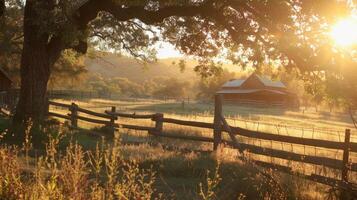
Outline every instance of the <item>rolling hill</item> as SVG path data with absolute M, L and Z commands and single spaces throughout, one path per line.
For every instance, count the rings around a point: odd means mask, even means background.
M 141 83 L 140 82 L 157 77 L 174 77 L 179 79 L 190 80 L 194 80 L 199 78 L 193 69 L 199 62 L 189 58 L 184 59 L 185 61 L 185 70 L 181 71 L 177 63 L 183 58 L 171 58 L 161 59 L 154 63 L 149 63 L 145 65 L 130 57 L 123 56 L 119 56 L 114 54 L 107 54 L 99 58 L 92 58 L 86 57 L 85 64 L 89 73 L 97 74 L 104 78 L 109 78 L 120 77 L 127 78 L 132 81 Z M 229 64 L 224 64 L 223 67 L 229 70 L 238 74 L 242 72 L 242 69 L 236 66 Z M 177 64 L 173 64 L 174 61 Z
M 105 78 L 109 78 L 120 77 L 127 78 L 131 81 L 140 82 L 157 77 L 174 77 L 180 79 L 192 80 L 193 79 L 198 78 L 194 71 L 193 72 L 194 62 L 192 61 L 187 61 L 186 69 L 182 72 L 177 64 L 172 64 L 173 60 L 177 62 L 180 59 L 172 59 L 174 58 L 159 60 L 154 63 L 149 63 L 145 65 L 132 58 L 123 56 L 119 56 L 112 54 L 108 54 L 100 58 L 86 58 L 85 63 L 87 70 L 91 73 L 97 74 Z

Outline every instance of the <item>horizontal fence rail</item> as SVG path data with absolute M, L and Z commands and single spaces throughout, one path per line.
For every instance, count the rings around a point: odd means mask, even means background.
M 298 137 L 291 136 L 279 135 L 274 134 L 255 131 L 250 130 L 237 127 L 231 127 L 236 135 L 238 135 L 253 138 L 267 140 L 272 140 L 277 142 L 281 142 L 297 144 L 311 146 L 323 148 L 336 149 L 343 150 L 346 143 L 318 139 L 314 139 Z M 351 141 L 350 146 L 350 151 L 357 152 L 357 143 L 352 143 Z
M 75 103 L 67 104 L 49 101 L 49 106 L 63 107 L 71 111 L 66 115 L 53 112 L 48 112 L 49 116 L 70 120 L 73 128 L 78 128 L 78 120 L 102 125 L 111 128 L 113 134 L 116 129 L 121 128 L 144 131 L 148 131 L 149 134 L 157 137 L 161 137 L 213 143 L 215 149 L 220 144 L 225 144 L 230 147 L 238 150 L 255 154 L 287 160 L 322 166 L 342 171 L 342 180 L 332 179 L 325 176 L 325 180 L 317 175 L 306 177 L 311 180 L 320 180 L 319 182 L 326 184 L 338 181 L 342 185 L 348 182 L 347 175 L 349 170 L 357 172 L 357 163 L 351 163 L 349 159 L 350 152 L 357 152 L 357 143 L 349 142 L 350 133 L 346 128 L 345 142 L 340 142 L 283 135 L 254 131 L 238 127 L 229 126 L 227 122 L 222 115 L 220 99 L 216 99 L 216 110 L 214 123 L 193 121 L 169 118 L 165 118 L 163 114 L 159 113 L 153 114 L 149 114 L 123 113 L 117 112 L 115 107 L 102 113 L 96 112 L 78 107 Z M 273 149 L 245 143 L 237 139 L 236 136 L 244 137 L 248 138 L 299 145 L 338 150 L 343 151 L 343 160 L 314 155 L 307 155 L 284 150 Z M 174 134 L 163 131 L 163 123 L 200 128 L 211 129 L 214 133 L 214 137 L 210 137 Z M 146 119 L 152 120 L 156 124 L 153 127 L 115 123 L 119 118 Z M 255 160 L 259 165 L 273 165 L 271 163 Z M 222 139 L 222 133 L 228 133 L 230 140 Z M 95 118 L 81 116 L 79 113 L 83 113 L 87 115 L 97 117 Z M 288 169 L 288 167 L 276 165 L 277 168 Z
M 49 103 L 49 105 L 57 106 L 58 107 L 69 108 L 72 106 L 70 104 L 66 104 L 52 101 L 47 102 Z
M 162 120 L 163 122 L 173 124 L 187 126 L 193 127 L 204 128 L 213 129 L 213 123 L 201 122 L 193 121 L 181 120 L 169 118 L 163 118 Z M 155 119 L 154 120 L 155 122 Z
M 105 111 L 105 113 L 112 116 L 128 118 L 137 119 L 151 119 L 155 118 L 155 114 L 151 114 L 147 115 L 143 114 L 137 114 L 133 113 L 133 114 L 124 113 L 120 113 L 108 111 Z
M 102 118 L 111 119 L 113 118 L 113 115 L 109 115 L 105 113 L 100 113 L 94 112 L 90 110 L 85 109 L 78 107 L 77 111 L 80 112 L 90 115 Z
M 271 140 L 277 142 L 282 142 L 296 144 L 316 147 L 334 149 L 339 150 L 343 150 L 345 143 L 343 142 L 330 141 L 328 140 L 314 139 L 298 137 L 274 134 L 255 131 L 250 130 L 238 127 L 229 126 L 234 132 L 234 134 L 246 137 L 265 140 Z M 213 123 L 202 122 L 182 120 L 175 119 L 169 118 L 163 118 L 163 122 L 168 123 L 179 125 L 194 127 L 203 128 L 214 129 Z M 357 152 L 357 143 L 350 142 L 350 152 Z M 222 131 L 227 132 L 229 131 L 223 128 Z
M 94 123 L 96 124 L 109 125 L 110 123 L 110 121 L 101 120 L 97 119 L 94 119 L 82 116 L 77 115 L 75 116 L 77 119 L 82 120 L 88 122 Z M 71 117 L 75 117 L 73 116 L 70 114 L 69 115 Z
M 48 112 L 48 115 L 51 116 L 60 118 L 69 120 L 72 118 L 70 116 L 57 113 L 52 112 Z

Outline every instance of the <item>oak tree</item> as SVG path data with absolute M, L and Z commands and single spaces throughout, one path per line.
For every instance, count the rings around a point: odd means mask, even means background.
M 345 15 L 349 15 L 352 11 L 347 1 L 329 0 L 252 0 L 246 1 L 234 0 L 87 0 L 29 0 L 25 1 L 23 31 L 24 35 L 21 62 L 21 91 L 14 122 L 20 124 L 30 119 L 36 123 L 43 121 L 47 84 L 53 67 L 63 51 L 67 49 L 71 49 L 81 53 L 86 53 L 89 41 L 101 40 L 97 44 L 125 50 L 137 57 L 144 59 L 151 58 L 150 44 L 160 38 L 172 43 L 184 54 L 196 56 L 201 62 L 195 70 L 204 75 L 214 74 L 217 70 L 212 62 L 222 59 L 228 59 L 237 64 L 247 66 L 258 66 L 263 62 L 268 62 L 272 60 L 279 60 L 281 64 L 287 67 L 298 67 L 302 74 L 306 75 L 327 69 L 327 64 L 315 61 L 326 57 L 324 50 L 329 45 L 324 42 L 329 25 Z M 157 30 L 160 37 L 155 37 Z

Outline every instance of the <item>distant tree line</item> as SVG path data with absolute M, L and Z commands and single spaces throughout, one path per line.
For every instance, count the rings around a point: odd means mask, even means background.
M 149 98 L 182 98 L 191 97 L 189 98 L 205 101 L 211 101 L 214 95 L 222 86 L 226 82 L 233 79 L 242 78 L 246 78 L 254 71 L 266 76 L 282 81 L 287 86 L 288 90 L 296 94 L 302 108 L 314 107 L 317 112 L 322 109 L 330 112 L 339 110 L 342 111 L 348 111 L 348 102 L 342 98 L 335 82 L 331 81 L 327 81 L 323 82 L 319 79 L 314 80 L 301 78 L 297 70 L 290 70 L 272 65 L 263 65 L 256 69 L 245 69 L 238 73 L 223 69 L 211 76 L 203 77 L 193 80 L 182 79 L 171 77 L 158 76 L 141 82 L 137 82 L 124 77 L 105 78 L 98 74 L 92 73 L 87 73 L 83 61 L 83 57 L 77 56 L 72 52 L 65 52 L 51 78 L 49 87 L 52 89 L 63 89 L 92 90 L 99 94 L 111 94 L 117 96 Z

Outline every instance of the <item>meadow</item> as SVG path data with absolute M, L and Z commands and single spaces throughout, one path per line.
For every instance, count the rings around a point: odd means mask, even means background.
M 271 108 L 248 106 L 242 106 L 230 104 L 223 104 L 223 112 L 225 117 L 230 125 L 247 129 L 280 135 L 295 136 L 299 137 L 344 142 L 345 129 L 351 129 L 351 142 L 357 142 L 357 135 L 348 114 L 341 112 L 317 112 L 312 108 L 303 110 L 299 109 L 293 109 Z M 76 102 L 81 107 L 100 112 L 111 109 L 111 106 L 115 106 L 118 112 L 144 114 L 163 113 L 165 117 L 187 120 L 205 122 L 213 122 L 214 107 L 213 102 L 205 103 L 193 101 L 184 105 L 179 101 L 169 101 L 141 99 L 110 100 L 100 99 L 90 99 L 82 101 L 57 99 L 56 101 L 64 103 Z M 292 145 L 284 143 L 243 138 L 247 143 L 267 147 L 273 147 L 277 149 L 284 150 L 310 155 L 319 155 L 334 158 L 342 157 L 342 152 L 337 150 L 324 149 L 299 145 Z M 164 124 L 164 131 L 190 135 L 208 136 L 212 137 L 212 131 L 206 129 L 180 126 L 169 124 Z M 138 137 L 145 141 L 147 134 L 141 131 L 134 131 L 125 129 L 120 131 L 122 136 L 129 140 L 136 136 L 133 140 L 137 140 Z M 118 123 L 137 125 L 154 126 L 154 122 L 150 120 L 135 120 L 124 118 L 120 118 Z M 85 128 L 96 128 L 93 124 L 82 122 L 81 126 Z M 212 149 L 207 144 L 199 146 L 199 149 Z M 357 155 L 352 153 L 351 160 L 357 163 Z M 191 145 L 194 149 L 198 145 Z M 64 110 L 58 112 L 69 112 Z
M 212 144 L 153 137 L 142 131 L 119 129 L 113 138 L 106 136 L 105 129 L 89 123 L 79 122 L 80 130 L 69 130 L 66 122 L 58 124 L 57 120 L 50 120 L 46 129 L 50 136 L 44 152 L 30 148 L 17 149 L 3 147 L 0 152 L 1 165 L 5 167 L 0 172 L 0 176 L 6 178 L 1 182 L 0 193 L 3 197 L 16 197 L 13 199 L 48 199 L 52 197 L 59 199 L 221 199 L 322 199 L 335 196 L 335 189 L 299 177 L 260 167 L 238 160 L 238 151 L 223 147 L 217 152 L 211 152 Z M 333 140 L 343 140 L 344 129 L 351 126 L 348 122 L 348 116 L 338 113 L 315 113 L 311 111 L 284 110 L 275 108 L 256 108 L 232 105 L 224 105 L 224 112 L 230 124 L 250 129 L 280 134 L 295 135 Z M 163 113 L 168 117 L 198 121 L 212 122 L 213 104 L 196 102 L 185 103 L 170 101 L 133 99 L 121 100 L 89 99 L 85 100 L 55 99 L 56 102 L 68 103 L 76 102 L 80 107 L 102 112 L 116 106 L 118 111 L 133 113 Z M 278 143 L 251 140 L 247 138 L 241 138 L 244 142 L 299 152 L 328 155 L 334 157 L 342 156 L 340 151 L 332 153 L 314 148 L 301 147 Z M 293 166 L 296 170 L 326 173 L 332 177 L 339 176 L 338 172 L 298 163 L 288 163 L 281 159 L 249 155 L 255 159 Z M 173 125 L 165 125 L 164 129 L 171 133 L 208 136 L 212 137 L 212 131 L 199 128 L 190 128 Z M 123 123 L 153 126 L 153 122 L 149 120 L 134 120 L 119 118 L 118 121 Z M 68 113 L 68 110 L 61 110 L 57 107 L 50 107 L 52 111 Z M 7 121 L 1 119 L 1 127 L 6 127 Z M 17 186 L 16 192 L 10 189 Z

